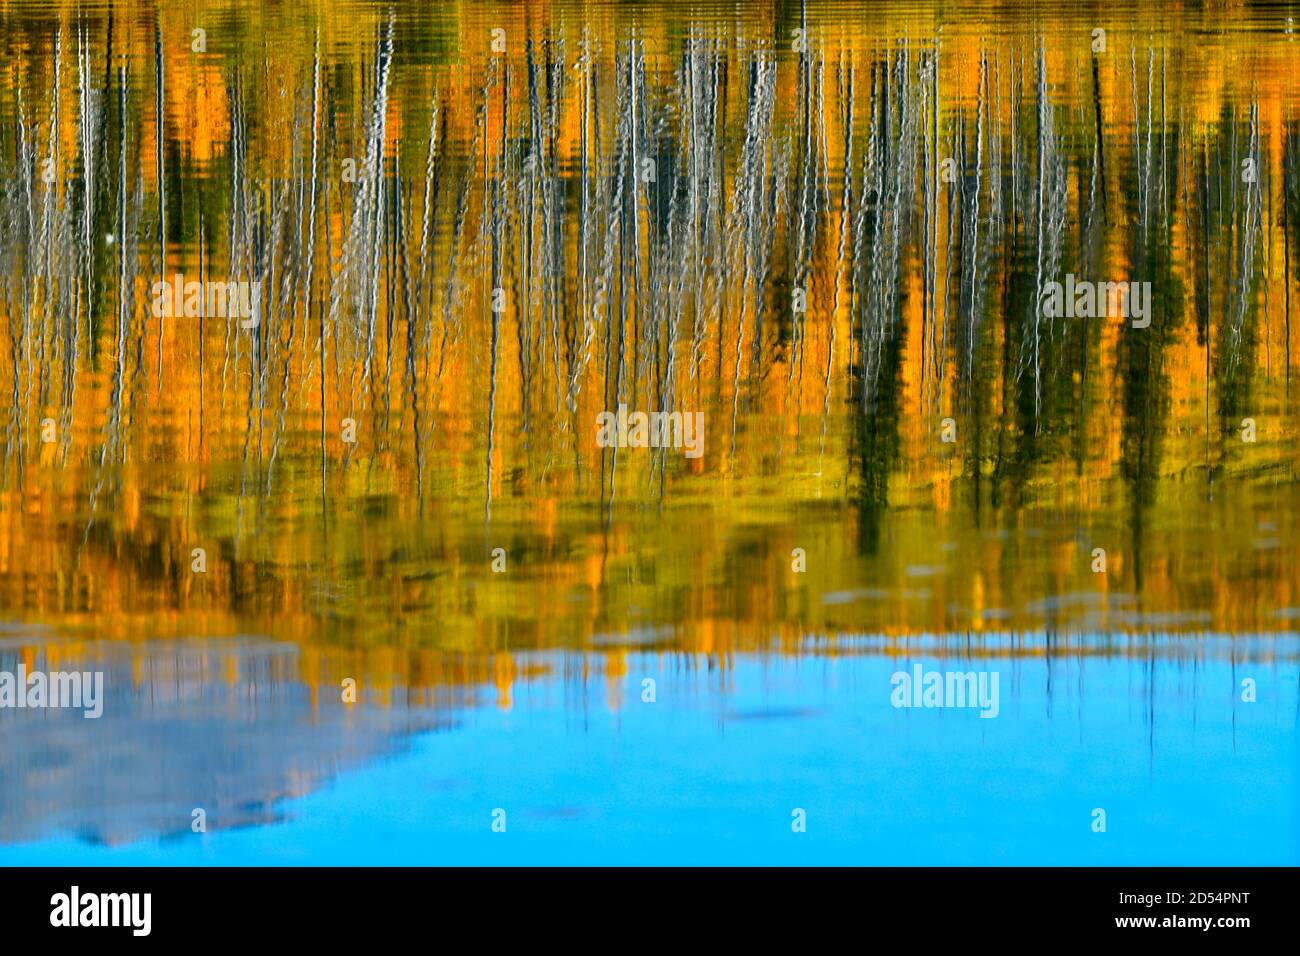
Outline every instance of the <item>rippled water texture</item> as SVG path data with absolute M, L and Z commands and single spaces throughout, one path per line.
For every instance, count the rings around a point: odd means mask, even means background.
M 1300 12 L 1281 5 L 1142 5 L 1086 14 L 1073 5 L 410 3 L 41 4 L 0 7 L 0 673 L 102 672 L 104 712 L 0 707 L 0 863 L 1300 863 L 1300 529 L 1296 510 L 1300 287 Z M 997 694 L 984 708 L 899 694 L 896 674 L 968 673 Z M 638 443 L 638 415 L 668 417 Z

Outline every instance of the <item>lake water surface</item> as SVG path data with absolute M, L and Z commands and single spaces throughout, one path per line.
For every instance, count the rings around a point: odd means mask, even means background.
M 280 9 L 243 1 L 178 10 L 142 3 L 8 4 L 0 18 L 0 447 L 0 672 L 102 672 L 104 713 L 0 706 L 0 863 L 136 864 L 393 863 L 1300 864 L 1300 339 L 1290 315 L 1300 284 L 1300 43 L 1284 7 L 1113 7 L 899 4 L 342 3 Z M 997 692 L 989 707 L 897 689 L 918 668 Z M 634 431 L 637 413 L 702 417 L 701 446 Z

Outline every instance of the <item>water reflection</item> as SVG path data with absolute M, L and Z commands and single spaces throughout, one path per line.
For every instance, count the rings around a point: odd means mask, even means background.
M 1107 681 L 1145 683 L 1154 659 L 1212 669 L 1251 658 L 1295 675 L 1292 636 L 1300 568 L 1290 301 L 1300 258 L 1300 117 L 1290 24 L 1275 9 L 1114 11 L 1099 24 L 1071 8 L 945 10 L 933 3 L 720 5 L 447 4 L 339 5 L 291 14 L 242 3 L 211 17 L 137 3 L 0 10 L 15 67 L 0 78 L 0 446 L 0 606 L 26 636 L 41 628 L 106 660 L 136 719 L 118 745 L 162 754 L 196 780 L 189 790 L 146 773 L 119 795 L 47 770 L 109 765 L 58 719 L 24 731 L 3 786 L 16 807 L 67 807 L 65 816 L 0 807 L 11 840 L 51 827 L 113 844 L 189 826 L 175 808 L 220 798 L 222 826 L 276 819 L 277 806 L 491 698 L 506 713 L 522 690 L 574 673 L 632 680 L 634 663 L 652 654 L 719 678 L 694 690 L 755 729 L 824 713 L 813 691 L 780 704 L 720 702 L 726 682 L 748 668 L 799 669 L 806 656 L 873 673 L 926 634 L 955 635 L 969 657 L 1102 660 Z M 705 414 L 704 454 L 597 444 L 598 416 L 621 408 Z M 1120 299 L 1059 313 L 1045 292 L 1130 282 L 1150 297 L 1136 315 Z M 167 718 L 180 729 L 170 738 L 138 697 L 186 659 Z M 196 735 L 249 762 L 220 772 L 183 752 Z M 334 702 L 344 677 L 395 700 L 346 711 Z M 251 699 L 273 739 L 244 744 L 243 728 Z M 223 684 L 202 668 L 230 659 L 238 675 Z M 558 793 L 548 820 L 584 811 Z M 1236 714 L 1228 680 L 1209 708 Z M 1148 724 L 1177 702 L 1152 692 Z
M 665 652 L 531 652 L 515 656 L 512 692 L 503 695 L 498 673 L 460 673 L 457 688 L 408 686 L 364 694 L 353 708 L 340 705 L 335 685 L 313 686 L 312 662 L 283 645 L 252 641 L 136 648 L 11 645 L 4 659 L 105 667 L 111 691 L 103 717 L 87 735 L 58 712 L 1 714 L 9 744 L 0 767 L 0 863 L 441 863 L 626 862 L 1083 863 L 1294 862 L 1300 852 L 1294 744 L 1300 701 L 1295 675 L 1300 643 L 1294 636 L 1001 635 L 825 636 L 807 639 L 795 652 L 736 656 L 717 668 L 700 656 Z M 999 677 L 998 719 L 982 720 L 976 710 L 891 707 L 891 674 L 919 670 L 990 671 Z M 1105 837 L 1090 832 L 1087 815 L 1102 804 L 1113 823 Z M 808 813 L 808 833 L 791 837 L 791 806 Z M 1244 703 L 1236 690 L 1247 675 L 1257 684 L 1258 702 Z M 208 833 L 190 832 L 194 806 L 206 807 Z M 489 828 L 497 809 L 506 813 L 508 840 Z M 647 677 L 657 683 L 653 703 L 643 692 Z

